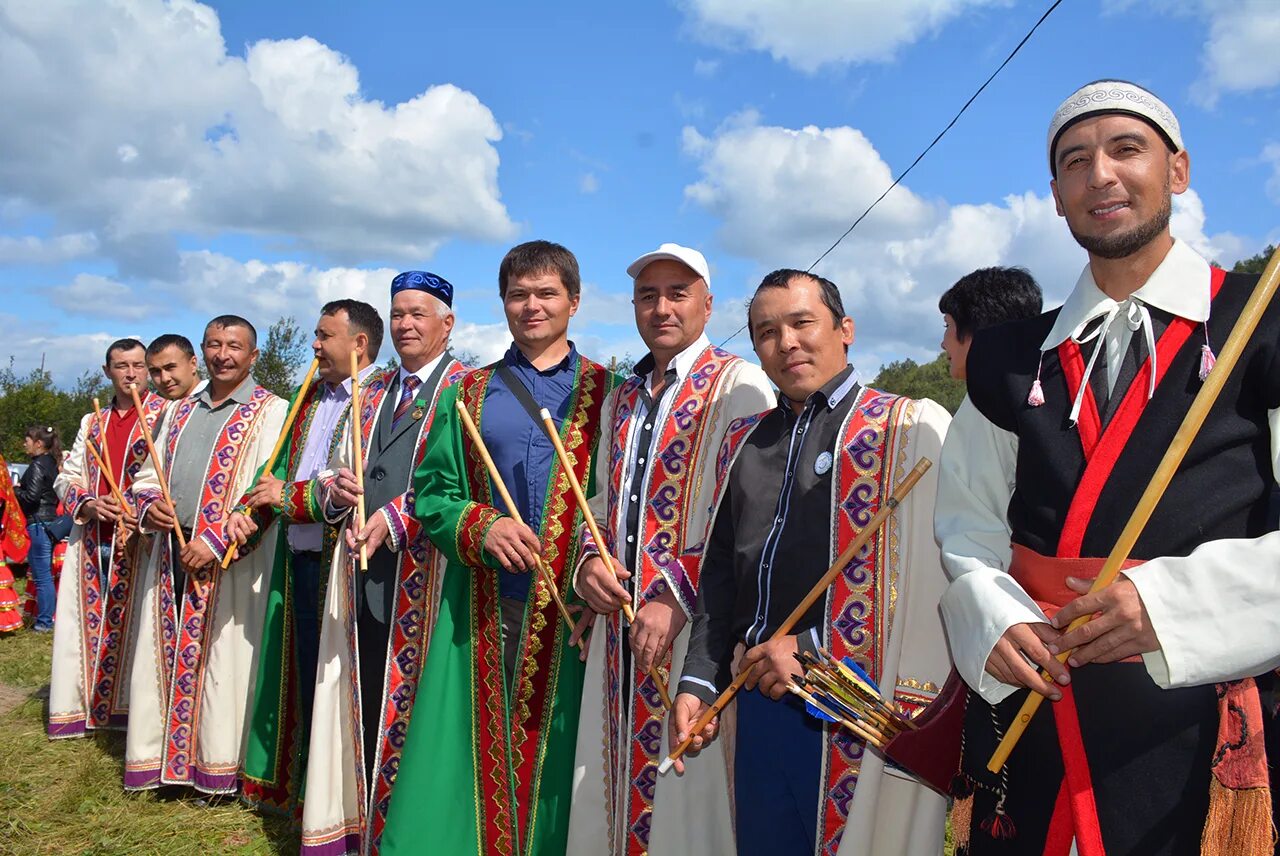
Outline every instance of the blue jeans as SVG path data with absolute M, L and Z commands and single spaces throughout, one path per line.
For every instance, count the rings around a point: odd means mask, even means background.
M 28 570 L 29 580 L 34 581 L 37 601 L 37 617 L 35 623 L 36 628 L 47 629 L 53 626 L 56 603 L 56 594 L 52 574 L 52 555 L 53 543 L 43 523 L 36 522 L 28 524 L 27 529 L 30 539 L 30 546 L 28 556 Z
M 757 690 L 743 691 L 737 695 L 737 747 L 734 772 L 735 780 L 738 856 L 812 856 L 816 849 L 821 789 L 822 764 L 825 741 L 820 723 L 805 713 L 803 703 L 790 694 L 775 702 Z

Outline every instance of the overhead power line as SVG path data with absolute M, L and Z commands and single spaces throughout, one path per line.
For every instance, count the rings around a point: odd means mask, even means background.
M 999 65 L 968 99 L 946 125 L 916 157 L 909 166 L 896 176 L 892 182 L 814 262 L 805 271 L 810 272 L 841 244 L 886 196 L 905 179 L 920 162 L 942 139 L 986 88 L 1014 58 L 1054 10 L 1064 1 L 1055 0 L 1046 10 Z M 746 329 L 745 324 L 722 342 L 722 346 Z

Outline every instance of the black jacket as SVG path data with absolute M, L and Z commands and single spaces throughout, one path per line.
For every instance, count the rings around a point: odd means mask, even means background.
M 19 503 L 29 522 L 53 520 L 57 515 L 58 498 L 54 491 L 54 482 L 57 476 L 57 469 L 52 456 L 46 453 L 35 457 L 23 475 L 15 491 Z

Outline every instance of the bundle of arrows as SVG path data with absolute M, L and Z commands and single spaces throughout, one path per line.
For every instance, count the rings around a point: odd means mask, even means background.
M 805 700 L 807 711 L 816 718 L 842 725 L 870 745 L 883 750 L 892 739 L 903 732 L 918 728 L 897 707 L 893 701 L 884 699 L 876 683 L 851 658 L 837 659 L 823 647 L 817 657 L 807 651 L 796 655 L 804 670 L 803 676 L 794 676 L 787 689 Z

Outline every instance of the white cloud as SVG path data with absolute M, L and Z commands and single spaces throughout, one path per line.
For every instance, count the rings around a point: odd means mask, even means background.
M 127 320 L 141 320 L 153 314 L 156 308 L 127 285 L 100 275 L 82 273 L 75 276 L 70 284 L 54 287 L 50 292 L 53 303 L 69 313 L 89 316 Z
M 78 232 L 45 238 L 28 235 L 24 236 L 0 235 L 0 264 L 53 264 L 91 256 L 98 250 L 99 244 L 97 237 L 91 232 Z
M 600 183 L 598 177 L 592 172 L 587 172 L 582 175 L 579 182 L 579 189 L 581 193 L 589 195 L 597 192 L 600 188 Z
M 794 264 L 797 255 L 814 257 L 844 229 L 832 230 L 831 225 L 865 209 L 892 181 L 890 170 L 861 131 L 848 127 L 791 129 L 758 125 L 755 113 L 735 116 L 708 139 L 691 126 L 683 129 L 684 152 L 698 160 L 702 179 L 685 188 L 685 197 L 719 216 L 723 222 L 721 237 L 728 249 L 743 256 L 756 256 L 762 247 L 784 249 Z M 879 205 L 873 218 L 865 222 L 864 234 L 887 238 L 921 226 L 933 217 L 932 206 L 901 185 Z
M 1271 0 L 1204 0 L 1202 5 L 1210 20 L 1208 37 L 1202 57 L 1205 78 L 1193 92 L 1202 101 L 1212 104 L 1222 92 L 1246 92 L 1280 85 L 1280 53 L 1274 48 L 1280 41 L 1280 8 Z
M 720 67 L 720 60 L 700 58 L 695 61 L 693 68 L 695 75 L 702 77 L 712 77 L 717 73 Z
M 56 326 L 31 324 L 29 319 L 0 314 L 0 328 L 6 332 L 0 350 L 0 360 L 7 364 L 11 358 L 15 372 L 24 374 L 43 364 L 59 385 L 68 386 L 87 371 L 93 371 L 103 364 L 106 346 L 117 339 L 136 335 L 135 330 L 123 329 L 72 334 L 64 334 Z
M 0 22 L 0 114 L 23 119 L 8 123 L 0 141 L 0 203 L 27 207 L 52 216 L 61 230 L 95 232 L 107 253 L 174 231 L 204 234 L 237 233 L 259 236 L 348 263 L 371 257 L 425 259 L 449 238 L 505 239 L 516 230 L 498 194 L 496 143 L 503 135 L 490 110 L 472 94 L 446 82 L 431 86 L 411 99 L 390 106 L 364 96 L 356 67 L 344 56 L 309 37 L 254 43 L 242 57 L 228 54 L 215 10 L 188 0 L 123 0 L 90 4 L 9 4 Z M 173 245 L 153 241 L 155 253 L 176 255 Z
M 1274 47 L 1280 40 L 1280 9 L 1274 0 L 1110 0 L 1112 10 L 1124 10 L 1143 5 L 1162 13 L 1199 18 L 1207 24 L 1207 33 L 1200 59 L 1202 75 L 1192 86 L 1191 97 L 1203 106 L 1214 107 L 1222 94 L 1253 91 L 1280 86 L 1280 54 Z
M 1052 197 L 1031 192 L 1010 195 L 995 203 L 950 205 L 943 201 L 927 201 L 900 184 L 815 271 L 839 284 L 858 331 L 852 356 L 869 377 L 886 361 L 903 358 L 933 359 L 942 333 L 936 300 L 957 278 L 978 267 L 1018 264 L 1029 269 L 1045 291 L 1047 308 L 1057 304 L 1068 294 L 1087 259 L 1056 212 Z M 708 137 L 686 128 L 686 151 L 697 159 L 703 178 L 685 189 L 687 197 L 721 219 L 720 242 L 733 252 L 758 262 L 761 272 L 780 267 L 807 268 L 892 180 L 887 166 L 863 133 L 849 127 L 791 129 L 753 125 L 723 129 Z M 1237 243 L 1230 235 L 1206 235 L 1203 203 L 1193 190 L 1175 198 L 1173 232 L 1208 257 L 1229 261 Z
M 701 41 L 728 47 L 767 51 L 774 58 L 808 73 L 830 64 L 881 62 L 893 59 L 899 49 L 937 32 L 945 24 L 970 9 L 994 5 L 1009 5 L 1011 0 L 867 0 L 681 0 L 689 28 Z
M 478 324 L 458 319 L 450 338 L 450 346 L 455 352 L 466 351 L 477 356 L 479 365 L 486 365 L 501 358 L 511 343 L 510 333 L 505 322 Z

